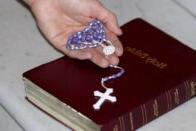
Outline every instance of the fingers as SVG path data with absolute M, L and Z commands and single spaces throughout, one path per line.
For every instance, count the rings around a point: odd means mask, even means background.
M 103 55 L 103 54 L 99 52 L 96 48 L 92 48 L 94 49 L 88 50 L 91 52 L 92 56 L 90 60 L 97 65 L 103 68 L 104 68 L 108 67 L 110 63 L 109 62 Z
M 119 59 L 117 55 L 115 54 L 111 54 L 113 55 L 106 56 L 106 58 L 109 62 L 110 64 L 108 65 L 118 65 L 119 61 Z
M 95 64 L 102 68 L 105 68 L 109 66 L 110 65 L 117 65 L 119 63 L 119 59 L 117 55 L 116 54 L 108 55 L 110 56 L 105 56 L 102 50 L 104 49 L 100 46 L 97 48 L 91 48 L 80 50 L 69 50 L 64 47 L 66 46 L 63 46 L 59 48 L 58 49 L 68 56 L 72 58 L 75 58 L 81 60 L 87 60 L 87 59 L 91 61 Z
M 122 33 L 122 32 L 118 24 L 116 15 L 111 12 L 107 9 L 102 6 L 98 6 L 97 8 L 98 8 L 94 15 L 95 15 L 96 18 L 100 20 L 104 23 L 105 23 L 106 27 L 111 31 L 117 35 L 121 35 Z
M 115 48 L 115 54 L 118 56 L 122 56 L 123 52 L 123 48 L 122 44 L 116 35 L 106 30 L 107 36 L 109 40 L 110 40 Z
M 72 50 L 74 51 L 67 51 L 69 52 L 65 51 L 63 52 L 70 57 L 80 59 L 78 60 L 82 60 L 91 59 L 92 58 L 92 54 L 90 52 L 81 50 L 80 51 L 76 51 Z
M 96 48 L 85 49 L 77 51 L 69 51 L 69 53 L 66 52 L 68 51 L 64 51 L 67 55 L 73 58 L 76 58 L 82 60 L 88 59 L 94 63 L 95 64 L 103 68 L 105 68 L 109 66 L 110 65 L 118 65 L 119 61 L 118 55 L 114 54 L 107 56 L 104 55 L 102 50 L 104 49 L 100 46 Z
M 110 65 L 117 65 L 119 63 L 119 59 L 117 55 L 115 54 L 114 54 L 107 56 L 104 55 L 102 50 L 103 50 L 101 46 L 100 46 L 96 48 L 91 48 L 80 50 L 74 50 L 76 51 L 72 50 L 72 51 L 65 49 L 65 45 L 64 47 L 62 47 L 58 50 L 61 50 L 63 53 L 72 58 L 75 58 L 81 60 L 85 60 L 87 59 L 91 61 L 95 64 L 102 68 L 105 68 L 109 66 Z
M 67 49 L 65 44 L 62 44 L 62 40 L 56 41 L 57 43 L 54 44 L 55 47 L 62 52 L 68 56 L 72 58 L 77 58 L 75 59 L 83 60 L 87 59 L 91 61 L 95 64 L 102 68 L 105 68 L 109 66 L 110 62 L 104 57 L 103 53 L 99 51 L 95 48 L 90 48 L 79 50 L 71 50 Z M 59 42 L 61 43 L 58 43 Z

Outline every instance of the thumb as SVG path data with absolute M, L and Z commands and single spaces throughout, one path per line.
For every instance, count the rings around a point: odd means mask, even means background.
M 106 25 L 107 29 L 114 33 L 118 35 L 121 35 L 122 33 L 122 32 L 118 24 L 116 15 L 107 9 L 102 6 L 99 6 L 98 9 L 98 11 L 96 11 L 95 17 L 101 21 Z

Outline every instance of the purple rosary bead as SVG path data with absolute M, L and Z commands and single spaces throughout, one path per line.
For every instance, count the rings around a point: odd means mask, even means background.
M 103 23 L 96 19 L 94 20 L 89 23 L 87 28 L 86 28 L 82 31 L 77 32 L 69 37 L 66 45 L 67 48 L 73 50 L 77 50 L 86 48 L 90 48 L 98 46 L 98 44 L 102 43 L 105 39 L 106 41 L 106 35 Z
M 110 76 L 104 77 L 102 78 L 101 82 L 103 83 L 109 80 L 118 78 L 118 77 L 122 76 L 125 72 L 126 71 L 122 68 L 117 66 L 113 66 L 111 65 L 112 68 L 117 68 L 121 70 L 116 74 Z

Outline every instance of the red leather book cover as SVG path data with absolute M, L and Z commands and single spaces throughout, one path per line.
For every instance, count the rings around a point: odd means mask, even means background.
M 164 33 L 148 23 L 140 19 L 136 19 L 122 26 L 123 34 L 120 38 L 123 44 L 125 50 L 123 55 L 120 59 L 120 63 L 119 65 L 125 69 L 125 74 L 121 77 L 107 82 L 107 86 L 114 89 L 113 95 L 117 97 L 117 103 L 104 102 L 104 103 L 99 111 L 94 110 L 92 106 L 98 101 L 93 95 L 94 90 L 105 91 L 101 86 L 100 81 L 102 77 L 110 75 L 116 71 L 110 68 L 104 69 L 100 68 L 88 61 L 81 61 L 69 58 L 65 56 L 54 61 L 42 65 L 24 73 L 23 76 L 31 81 L 63 102 L 69 105 L 73 108 L 92 120 L 99 125 L 103 126 L 102 130 L 133 130 L 164 113 L 170 110 L 179 104 L 184 102 L 195 95 L 195 86 L 190 86 L 195 84 L 196 80 L 196 52 L 192 49 L 184 45 L 175 39 Z M 174 92 L 174 96 L 170 94 Z

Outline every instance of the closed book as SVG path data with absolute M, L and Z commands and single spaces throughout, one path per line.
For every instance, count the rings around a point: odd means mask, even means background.
M 125 73 L 120 77 L 106 82 L 107 87 L 113 88 L 114 92 L 110 95 L 116 96 L 117 100 L 115 103 L 105 101 L 99 110 L 94 110 L 93 106 L 99 99 L 92 94 L 96 90 L 103 92 L 106 90 L 101 86 L 101 78 L 118 72 L 118 69 L 108 68 L 104 69 L 97 66 L 87 60 L 81 61 L 69 58 L 65 56 L 51 62 L 42 65 L 26 72 L 23 75 L 27 100 L 57 120 L 75 130 L 84 131 L 131 131 L 136 129 L 169 111 L 188 100 L 196 95 L 196 52 L 160 30 L 143 20 L 138 18 L 122 26 L 123 35 L 119 37 L 124 47 L 124 53 L 120 60 L 119 66 L 123 67 L 125 69 Z

